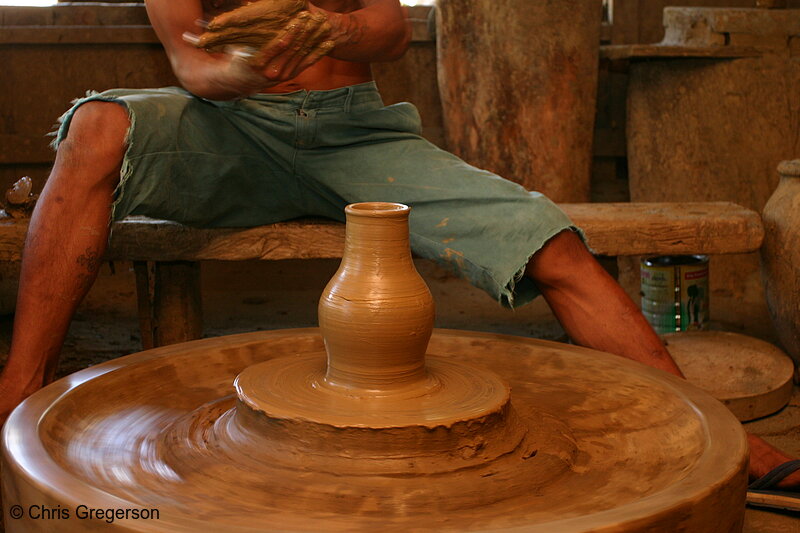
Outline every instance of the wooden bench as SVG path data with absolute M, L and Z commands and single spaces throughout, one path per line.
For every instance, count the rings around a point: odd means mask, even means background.
M 245 229 L 197 229 L 166 221 L 130 217 L 113 225 L 112 237 L 106 260 L 133 260 L 136 277 L 140 324 L 144 349 L 202 337 L 202 319 L 200 289 L 200 262 L 206 260 L 228 261 L 337 258 L 342 256 L 344 240 L 344 225 L 333 221 L 318 219 L 305 219 Z M 596 254 L 607 256 L 744 253 L 759 250 L 764 232 L 760 215 L 756 212 L 728 202 L 698 203 L 626 203 L 560 204 L 561 208 L 585 231 L 589 245 Z M 0 261 L 19 261 L 27 227 L 27 220 L 0 219 Z

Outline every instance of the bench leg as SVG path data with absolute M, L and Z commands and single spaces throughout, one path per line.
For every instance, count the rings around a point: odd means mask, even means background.
M 200 281 L 200 264 L 196 262 L 160 262 L 150 263 L 142 261 L 134 261 L 134 268 L 136 276 L 138 311 L 143 349 L 147 349 L 201 338 L 203 332 Z

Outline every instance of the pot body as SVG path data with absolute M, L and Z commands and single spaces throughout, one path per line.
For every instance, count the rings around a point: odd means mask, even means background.
M 765 206 L 762 214 L 765 232 L 764 241 L 761 250 L 762 277 L 771 318 L 775 326 L 780 343 L 794 360 L 800 366 L 800 160 L 783 161 L 779 166 L 780 182 Z
M 346 209 L 347 219 L 345 249 L 341 265 L 325 289 L 319 303 L 318 314 L 328 359 L 326 381 L 331 385 L 370 390 L 391 390 L 410 386 L 426 378 L 424 358 L 434 321 L 434 305 L 431 293 L 414 266 L 410 250 L 408 220 L 410 209 L 405 205 L 373 202 L 349 205 Z

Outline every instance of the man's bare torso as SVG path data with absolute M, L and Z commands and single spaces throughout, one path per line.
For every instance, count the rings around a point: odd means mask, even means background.
M 316 63 L 302 72 L 293 79 L 271 87 L 261 92 L 268 93 L 283 93 L 301 90 L 327 90 L 370 81 L 373 77 L 368 63 L 360 63 L 338 60 L 331 57 L 324 57 Z M 202 0 L 203 11 L 207 20 L 223 12 L 229 11 L 250 2 L 246 0 Z M 342 13 L 351 12 L 362 7 L 362 0 L 314 0 L 314 4 L 322 9 Z

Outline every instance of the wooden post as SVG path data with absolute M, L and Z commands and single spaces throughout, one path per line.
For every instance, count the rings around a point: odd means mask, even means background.
M 161 262 L 134 261 L 138 309 L 142 346 L 145 350 L 157 347 L 201 338 L 203 330 L 200 279 L 200 263 L 187 261 Z
M 155 346 L 162 346 L 202 338 L 202 309 L 200 285 L 200 264 L 196 262 L 175 261 L 177 262 L 157 262 L 155 266 L 155 282 L 153 294 L 154 340 Z
M 155 347 L 153 334 L 154 332 L 154 325 L 152 299 L 152 278 L 151 267 L 152 263 L 145 261 L 133 261 L 136 283 L 137 303 L 142 349 L 147 350 Z
M 444 115 L 445 140 L 448 148 L 471 164 L 492 171 L 529 189 L 543 192 L 556 202 L 584 202 L 589 200 L 591 159 L 597 85 L 599 44 L 602 13 L 601 0 L 439 0 L 437 7 L 437 47 L 439 83 Z

